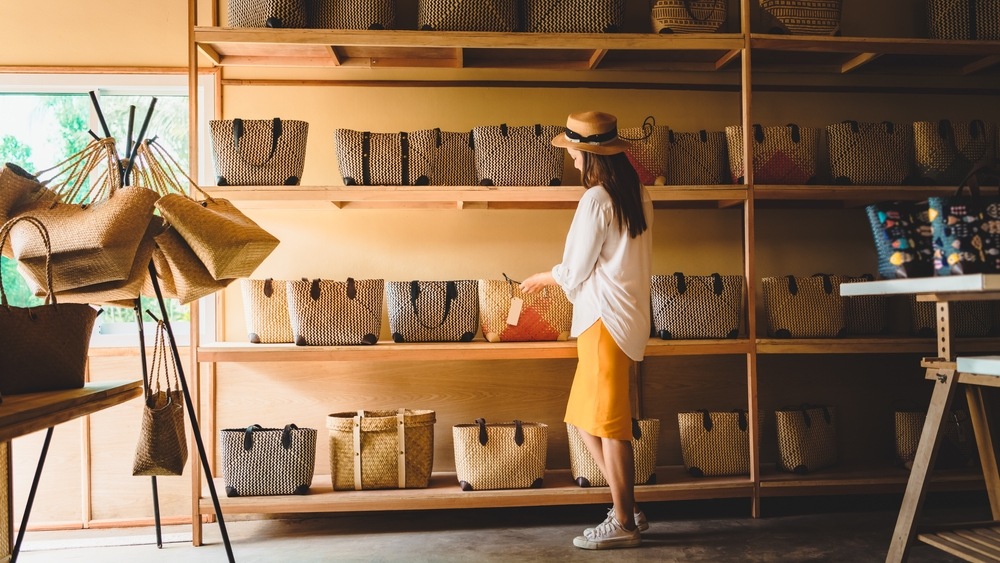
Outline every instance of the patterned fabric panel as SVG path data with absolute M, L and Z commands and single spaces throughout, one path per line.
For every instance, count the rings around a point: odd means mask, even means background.
M 655 334 L 664 339 L 693 339 L 706 338 L 711 339 L 736 338 L 740 331 L 745 290 L 744 276 L 721 276 L 717 274 L 710 276 L 673 275 L 653 275 L 651 281 L 651 296 L 652 316 Z
M 872 231 L 879 263 L 879 275 L 886 279 L 925 277 L 933 275 L 933 248 L 931 240 L 931 228 L 928 218 L 928 204 L 924 202 L 880 202 L 866 206 L 866 211 Z
M 534 186 L 561 185 L 564 166 L 565 152 L 562 148 L 551 145 L 551 140 L 565 129 L 561 126 L 548 125 L 522 126 L 508 126 L 504 124 L 499 126 L 481 126 L 473 129 L 477 175 L 481 185 L 498 186 Z
M 306 28 L 307 22 L 307 13 L 306 0 L 228 0 L 228 26 L 239 28 L 258 28 L 269 27 L 292 28 Z
M 1000 272 L 1000 197 L 954 196 L 953 197 L 928 197 L 934 255 L 934 271 L 937 276 Z
M 214 161 L 218 185 L 245 186 L 259 185 L 266 186 L 295 185 L 300 184 L 304 166 L 309 124 L 303 121 L 291 120 L 280 120 L 280 126 L 275 146 L 275 121 L 264 119 L 246 119 L 242 121 L 242 131 L 237 145 L 236 136 L 239 126 L 234 126 L 236 120 L 210 120 L 210 129 Z M 272 146 L 276 147 L 272 156 Z
M 785 126 L 767 126 L 753 125 L 753 138 L 754 180 L 756 184 L 807 184 L 816 182 L 817 170 L 817 155 L 819 148 L 819 129 L 792 124 Z M 743 135 L 742 126 L 726 126 L 726 133 L 731 179 L 734 184 L 742 183 L 745 172 L 743 160 Z
M 844 303 L 839 291 L 839 285 L 847 277 L 818 275 L 810 277 L 796 277 L 792 276 L 766 277 L 762 279 L 762 289 L 769 336 L 781 338 L 829 338 L 841 336 L 846 332 L 845 323 Z
M 679 436 L 684 466 L 694 476 L 746 475 L 750 472 L 749 442 L 748 424 L 746 411 L 732 412 L 717 412 L 695 411 L 678 413 Z
M 507 32 L 520 31 L 518 4 L 517 0 L 418 0 L 417 28 L 423 30 L 454 31 L 488 31 Z
M 835 465 L 838 459 L 836 439 L 836 410 L 833 406 L 788 409 L 775 411 L 779 458 L 778 466 L 781 470 L 804 474 Z
M 480 428 L 478 424 L 458 424 L 453 427 L 453 438 L 457 479 L 464 490 L 484 490 L 530 488 L 540 488 L 543 482 L 547 453 L 547 424 L 523 422 L 521 426 L 523 434 L 523 443 L 519 446 L 515 441 L 516 423 L 490 423 L 486 425 L 487 442 L 484 446 L 480 441 Z
M 370 279 L 354 280 L 349 278 L 347 282 L 324 280 L 289 280 L 286 285 L 290 318 L 294 340 L 297 345 L 328 346 L 374 344 L 378 341 L 381 325 L 384 281 L 380 279 Z
M 928 28 L 930 38 L 958 40 L 978 39 L 983 40 L 1000 40 L 1000 1 L 994 0 L 927 0 Z
M 320 29 L 354 29 L 358 30 L 375 29 L 394 29 L 396 17 L 395 0 L 307 0 L 309 4 L 309 27 Z
M 453 281 L 391 281 L 386 283 L 386 297 L 390 329 L 394 342 L 467 342 L 472 340 L 478 331 L 478 282 L 474 279 Z
M 429 185 L 437 151 L 437 134 L 435 130 L 424 130 L 396 133 L 375 133 L 336 128 L 334 137 L 339 169 L 345 185 Z
M 524 0 L 523 4 L 525 28 L 526 32 L 553 33 L 600 33 L 617 32 L 621 30 L 625 6 L 624 0 Z
M 684 33 L 715 32 L 720 31 L 726 21 L 728 13 L 728 0 L 655 0 L 651 7 L 651 18 L 653 31 L 657 33 Z
M 726 134 L 722 131 L 708 132 L 703 130 L 698 132 L 670 132 L 669 139 L 670 147 L 667 152 L 668 160 L 665 185 L 713 185 L 727 183 L 728 165 Z
M 435 129 L 437 149 L 432 164 L 430 179 L 430 185 L 473 186 L 478 184 L 475 162 L 474 141 L 472 132 L 443 132 Z
M 939 185 L 958 185 L 972 169 L 976 162 L 988 157 L 996 155 L 996 125 L 981 120 L 965 121 L 942 120 L 938 122 L 924 121 L 913 123 L 915 159 L 918 174 L 924 182 Z
M 639 427 L 638 438 L 633 431 L 632 443 L 634 454 L 634 485 L 655 484 L 656 480 L 655 466 L 657 457 L 660 426 L 660 419 L 633 419 L 633 428 Z M 567 422 L 567 430 L 571 470 L 575 482 L 582 487 L 598 487 L 607 486 L 607 480 L 601 472 L 583 441 L 577 428 Z
M 785 33 L 807 35 L 838 35 L 840 31 L 841 9 L 842 0 L 758 0 L 764 15 L 769 16 L 772 21 L 765 25 L 769 33 Z
M 316 429 L 302 428 L 289 430 L 291 438 L 289 447 L 283 447 L 282 440 L 283 428 L 259 428 L 252 431 L 252 444 L 249 450 L 245 449 L 246 429 L 234 428 L 220 430 L 220 444 L 222 456 L 222 471 L 228 497 L 248 496 L 306 494 L 312 482 L 315 467 Z
M 848 121 L 827 126 L 829 158 L 831 173 L 834 183 L 860 185 L 900 185 L 914 182 L 913 146 L 913 126 L 884 122 L 862 122 Z

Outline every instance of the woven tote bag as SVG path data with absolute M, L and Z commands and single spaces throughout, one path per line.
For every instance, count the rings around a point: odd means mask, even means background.
M 954 410 L 946 413 L 944 427 L 934 468 L 939 469 L 946 469 L 964 467 L 975 464 L 978 459 L 978 452 L 971 421 L 965 411 Z M 910 470 L 919 445 L 919 441 L 926 418 L 926 411 L 894 411 L 895 450 L 897 462 Z
M 429 484 L 433 465 L 435 412 L 431 410 L 383 410 L 342 412 L 330 414 L 327 418 L 329 436 L 331 477 L 334 490 L 355 490 L 409 488 L 427 488 Z
M 227 0 L 228 10 L 228 26 L 236 28 L 305 28 L 307 24 L 307 11 L 306 0 Z
M 927 0 L 928 31 L 931 38 L 957 40 L 1000 40 L 1000 3 L 996 0 Z
M 0 274 L 0 332 L 3 336 L 3 344 L 0 348 L 0 395 L 83 388 L 85 380 L 85 372 L 92 330 L 99 311 L 86 304 L 58 304 L 52 288 L 52 273 L 49 267 L 45 278 L 49 294 L 48 303 L 39 306 L 23 308 L 9 305 L 2 277 Z M 0 230 L 0 248 L 4 245 L 13 227 L 20 224 L 33 226 L 47 250 L 49 243 L 48 233 L 44 224 L 30 216 L 20 216 L 5 223 Z
M 309 0 L 309 27 L 319 29 L 390 30 L 396 27 L 396 11 L 395 0 Z
M 434 281 L 414 281 L 391 281 L 386 283 L 386 298 L 390 330 L 394 342 L 470 342 L 478 331 L 478 284 L 476 280 Z
M 452 31 L 483 31 L 506 32 L 520 31 L 519 4 L 518 0 L 418 0 L 417 19 L 417 27 L 421 30 Z
M 917 173 L 923 183 L 938 185 L 959 185 L 978 162 L 996 153 L 996 125 L 979 120 L 965 121 L 941 120 L 937 122 L 927 121 L 913 122 L 915 159 Z
M 34 176 L 15 164 L 7 163 L 0 172 L 0 224 L 6 223 L 11 217 L 11 213 L 19 204 L 21 200 L 41 189 L 42 185 Z
M 759 0 L 765 27 L 768 33 L 806 35 L 840 35 L 842 0 Z
M 654 0 L 651 4 L 651 15 L 652 28 L 655 33 L 694 33 L 719 32 L 725 24 L 728 14 L 728 0 Z
M 878 259 L 878 274 L 885 279 L 927 277 L 933 275 L 933 247 L 931 237 L 932 229 L 928 219 L 928 202 L 887 201 L 866 205 L 866 212 L 872 232 Z
M 634 455 L 634 485 L 656 484 L 656 465 L 660 427 L 660 421 L 656 419 L 632 419 L 632 443 Z M 574 425 L 567 423 L 567 430 L 571 471 L 574 482 L 581 487 L 602 487 L 608 485 L 607 481 L 581 438 L 578 430 Z
M 547 425 L 543 423 L 523 422 L 518 420 L 508 423 L 487 423 L 481 418 L 472 424 L 458 424 L 453 427 L 453 435 L 456 475 L 462 491 L 529 488 L 541 488 L 543 483 L 547 452 Z
M 714 185 L 726 183 L 728 172 L 727 142 L 725 132 L 721 131 L 710 132 L 701 130 L 697 132 L 669 132 L 667 156 L 666 185 Z
M 485 339 L 490 342 L 568 340 L 572 322 L 572 304 L 567 298 L 564 291 L 559 286 L 548 286 L 539 292 L 527 294 L 521 291 L 518 284 L 511 280 L 478 280 L 478 293 L 481 327 Z M 516 314 L 512 315 L 512 307 L 521 309 Z M 509 324 L 512 320 L 517 324 Z
M 443 132 L 438 129 L 434 129 L 436 149 L 432 161 L 429 181 L 430 185 L 453 186 L 474 186 L 478 184 L 476 170 L 473 135 L 471 131 L 463 133 L 455 132 Z
M 817 170 L 817 156 L 819 148 L 819 129 L 810 127 L 801 127 L 795 124 L 784 126 L 771 126 L 763 127 L 754 123 L 752 135 L 754 167 L 754 183 L 759 184 L 808 184 L 816 182 Z M 742 126 L 729 126 L 725 128 L 728 147 L 728 156 L 732 183 L 737 184 L 743 183 L 745 172 L 743 160 L 743 137 Z
M 844 297 L 845 322 L 847 335 L 873 335 L 884 334 L 888 329 L 888 300 L 887 296 L 874 295 L 870 296 L 860 296 Z M 842 283 L 873 281 L 875 277 L 869 273 L 859 276 L 843 276 Z
M 298 427 L 291 423 L 282 428 L 265 428 L 255 424 L 244 429 L 236 428 L 220 430 L 220 441 L 223 477 L 227 497 L 307 494 L 312 483 L 315 467 L 315 457 L 317 433 L 316 429 Z
M 846 277 L 820 274 L 810 277 L 783 276 L 777 277 L 766 277 L 762 279 L 762 290 L 768 330 L 768 336 L 779 338 L 827 338 L 843 336 L 846 332 L 845 309 L 844 301 L 839 292 L 839 285 Z
M 523 0 L 522 4 L 524 24 L 524 31 L 540 33 L 609 33 L 621 31 L 624 16 L 625 0 Z
M 149 370 L 151 375 L 149 383 L 144 386 L 144 404 L 141 419 L 139 436 L 133 462 L 133 476 L 157 475 L 170 476 L 182 475 L 188 454 L 184 418 L 184 395 L 179 383 L 177 368 L 172 353 L 168 352 L 168 334 L 165 329 L 165 323 L 161 320 L 157 324 L 152 357 Z
M 836 436 L 836 421 L 835 408 L 831 406 L 811 405 L 804 405 L 775 411 L 779 460 L 777 464 L 778 469 L 799 474 L 805 474 L 837 464 L 838 458 Z
M 308 134 L 308 122 L 275 118 L 271 120 L 237 118 L 230 120 L 210 120 L 210 131 L 218 186 L 256 186 L 300 185 L 303 172 Z
M 949 304 L 952 336 L 962 338 L 985 337 L 991 335 L 997 322 L 994 303 L 990 301 L 954 301 Z M 910 295 L 907 300 L 909 308 L 911 332 L 916 336 L 933 337 L 937 334 L 936 313 L 936 303 L 928 301 L 917 301 L 915 296 Z
M 634 166 L 639 173 L 640 181 L 645 185 L 664 185 L 666 181 L 667 170 L 669 165 L 669 157 L 668 152 L 671 146 L 669 142 L 670 130 L 668 126 L 657 126 L 652 118 L 648 118 L 641 127 L 619 129 L 619 137 L 629 145 L 627 153 Z
M 163 297 L 176 299 L 185 304 L 216 292 L 230 285 L 235 279 L 231 278 L 216 280 L 181 235 L 171 226 L 153 238 L 155 245 L 152 256 L 152 263 L 155 267 L 157 278 Z M 144 281 L 141 295 L 155 295 L 151 277 L 147 277 Z
M 240 279 L 248 338 L 251 343 L 293 343 L 293 336 L 288 308 L 286 281 L 269 278 L 265 279 Z
M 833 181 L 837 184 L 866 185 L 899 185 L 915 182 L 913 158 L 913 127 L 889 122 L 867 122 L 847 121 L 827 126 L 829 160 Z
M 745 293 L 744 277 L 740 275 L 723 276 L 716 273 L 706 276 L 690 276 L 679 272 L 672 275 L 654 275 L 651 279 L 651 302 L 654 333 L 662 339 L 711 339 L 736 338 L 740 331 Z
M 339 169 L 345 185 L 429 185 L 437 152 L 437 133 L 433 130 L 393 133 L 376 133 L 346 129 L 335 129 L 334 136 Z
M 730 412 L 711 412 L 704 410 L 678 413 L 679 436 L 684 466 L 692 476 L 748 475 L 750 471 L 749 441 L 747 411 L 738 409 Z
M 940 276 L 982 273 L 995 273 L 1000 271 L 1000 196 L 982 196 L 975 189 L 972 195 L 960 195 L 945 197 L 929 197 L 928 201 L 931 224 L 935 275 Z
M 564 165 L 564 150 L 551 144 L 553 138 L 565 130 L 562 126 L 543 125 L 525 126 L 509 126 L 502 124 L 498 126 L 480 126 L 473 129 L 477 175 L 480 185 L 493 186 L 553 186 L 561 184 Z
M 305 280 L 286 281 L 289 315 L 295 344 L 301 346 L 373 345 L 378 341 L 381 327 L 384 281 L 380 279 L 360 279 L 348 278 L 345 282 L 315 279 L 311 281 Z

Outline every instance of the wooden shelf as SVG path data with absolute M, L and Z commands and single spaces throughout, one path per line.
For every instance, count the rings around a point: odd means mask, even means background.
M 213 187 L 205 189 L 211 196 L 228 199 L 243 208 L 314 209 L 324 207 L 357 209 L 376 208 L 507 209 L 574 209 L 585 189 L 579 186 L 558 186 L 499 187 L 465 186 L 263 186 L 259 187 Z M 701 207 L 720 208 L 740 205 L 748 198 L 745 186 L 720 185 L 716 186 L 655 186 L 648 188 L 655 207 Z
M 846 186 L 824 185 L 755 185 L 752 190 L 752 196 L 755 202 L 762 202 L 762 207 L 827 207 L 858 208 L 880 201 L 921 201 L 933 196 L 953 196 L 958 187 L 944 186 Z
M 581 488 L 574 484 L 569 470 L 546 471 L 543 488 L 483 491 L 461 491 L 455 473 L 435 473 L 427 489 L 397 489 L 354 491 L 333 491 L 330 475 L 316 475 L 308 495 L 246 497 L 220 497 L 223 513 L 227 515 L 245 513 L 305 513 L 413 510 L 450 508 L 488 508 L 611 503 L 610 490 L 606 487 Z M 657 484 L 635 486 L 636 500 L 643 502 L 716 498 L 751 498 L 753 485 L 748 476 L 705 478 L 695 478 L 688 475 L 682 466 L 657 467 Z M 214 509 L 210 498 L 201 498 L 199 504 L 201 514 L 213 514 Z M 216 489 L 225 491 L 224 481 L 216 479 Z
M 836 466 L 805 475 L 777 471 L 772 465 L 761 467 L 760 495 L 765 497 L 840 494 L 901 493 L 905 490 L 910 472 L 902 468 L 890 466 Z M 967 490 L 978 490 L 984 488 L 984 480 L 979 468 L 965 470 L 941 470 L 933 473 L 930 490 L 944 491 Z
M 297 346 L 293 344 L 253 344 L 242 342 L 223 342 L 199 346 L 198 362 L 265 362 L 298 361 L 464 361 L 550 359 L 577 358 L 576 341 L 490 343 L 480 340 L 466 343 L 399 343 L 384 341 L 371 346 Z M 750 352 L 750 341 L 745 339 L 719 340 L 663 340 L 653 337 L 647 346 L 646 357 L 735 354 L 745 354 Z
M 936 349 L 936 341 L 932 338 L 906 337 L 900 336 L 874 336 L 861 338 L 832 338 L 798 339 L 760 338 L 756 340 L 757 352 L 761 354 L 929 354 L 934 354 Z M 983 352 L 994 351 L 1000 347 L 1000 338 L 964 338 L 957 341 L 957 350 L 967 352 Z

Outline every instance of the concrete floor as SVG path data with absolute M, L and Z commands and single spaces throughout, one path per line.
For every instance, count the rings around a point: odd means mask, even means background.
M 455 562 L 565 561 L 708 562 L 883 562 L 901 499 L 898 495 L 765 500 L 765 517 L 751 520 L 747 501 L 707 501 L 644 504 L 651 525 L 638 549 L 597 552 L 574 549 L 571 538 L 603 519 L 606 507 L 590 506 L 511 509 L 451 510 L 359 514 L 261 520 L 226 520 L 237 562 L 416 561 Z M 150 563 L 187 563 L 227 561 L 217 523 L 205 525 L 206 545 L 196 548 L 190 544 L 190 526 L 164 527 L 164 547 L 157 550 L 152 528 L 27 533 L 19 560 L 25 563 L 53 562 Z M 921 521 L 925 523 L 990 519 L 985 494 L 961 494 L 930 496 Z M 957 560 L 919 542 L 911 550 L 910 562 L 947 562 Z

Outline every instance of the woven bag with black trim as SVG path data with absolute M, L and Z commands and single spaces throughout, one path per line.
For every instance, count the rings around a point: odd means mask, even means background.
M 376 133 L 346 129 L 335 129 L 334 138 L 339 169 L 345 185 L 429 185 L 437 150 L 437 133 L 433 130 L 393 133 Z
M 666 185 L 714 185 L 726 183 L 728 172 L 727 141 L 725 132 L 721 131 L 676 132 L 671 130 L 668 135 Z
M 728 15 L 728 0 L 656 0 L 651 3 L 650 15 L 653 32 L 662 34 L 673 33 L 696 33 L 717 32 L 721 30 L 725 23 Z
M 564 127 L 551 125 L 513 126 L 502 124 L 498 126 L 480 126 L 473 129 L 477 175 L 481 186 L 556 186 L 561 184 L 564 166 L 565 152 L 562 148 L 553 146 L 550 140 L 564 131 Z
M 518 420 L 508 423 L 488 423 L 481 418 L 472 424 L 458 424 L 453 427 L 453 437 L 456 475 L 462 491 L 528 488 L 542 488 L 547 454 L 547 425 L 543 423 L 523 422 Z
M 944 427 L 934 468 L 939 469 L 953 469 L 975 465 L 978 460 L 978 452 L 971 422 L 966 411 L 952 410 L 945 415 Z M 918 448 L 920 438 L 926 417 L 926 411 L 916 410 L 894 411 L 895 450 L 897 463 L 910 470 Z
M 244 278 L 240 280 L 248 339 L 252 343 L 293 343 L 293 335 L 289 316 L 286 284 L 284 280 Z
M 299 185 L 303 173 L 309 125 L 306 121 L 274 119 L 246 119 L 236 118 L 231 120 L 210 120 L 210 129 L 214 161 L 218 185 L 246 186 L 257 185 L 273 186 L 286 185 Z
M 309 4 L 309 27 L 319 29 L 388 30 L 395 28 L 396 18 L 395 0 L 307 0 Z
M 417 28 L 421 30 L 452 31 L 484 31 L 507 32 L 520 31 L 519 4 L 518 0 L 418 0 L 417 19 Z
M 834 465 L 838 462 L 836 434 L 836 409 L 831 406 L 804 404 L 798 407 L 792 407 L 776 410 L 775 415 L 779 459 L 777 465 L 778 469 L 799 474 L 805 474 Z
M 240 28 L 305 28 L 307 24 L 307 0 L 228 0 L 228 12 L 227 19 L 229 27 Z
M 691 276 L 678 272 L 672 275 L 654 275 L 651 279 L 651 302 L 654 333 L 662 339 L 693 339 L 706 338 L 711 339 L 736 338 L 740 331 L 745 290 L 744 278 L 740 275 L 730 275 L 724 276 L 714 273 L 708 276 Z
M 282 428 L 265 428 L 255 424 L 244 429 L 236 428 L 220 430 L 220 443 L 223 479 L 227 496 L 232 497 L 247 496 L 307 494 L 311 485 L 314 473 L 317 430 L 309 428 L 299 428 L 294 424 L 289 424 Z
M 470 342 L 478 331 L 478 284 L 477 280 L 415 281 L 390 281 L 386 283 L 386 298 L 390 330 L 394 342 Z
M 850 335 L 871 335 L 884 334 L 888 328 L 888 298 L 883 295 L 870 295 L 868 296 L 858 296 L 844 297 L 844 302 L 846 333 Z M 872 281 L 876 278 L 871 274 L 864 274 L 860 276 L 842 276 L 842 283 Z
M 474 186 L 478 184 L 474 148 L 473 132 L 443 132 L 438 129 L 434 129 L 436 150 L 432 161 L 429 181 L 430 185 L 453 186 Z
M 646 119 L 641 127 L 619 129 L 619 137 L 629 145 L 626 153 L 637 172 L 641 183 L 645 185 L 665 185 L 666 177 L 669 158 L 668 153 L 671 146 L 669 142 L 670 130 L 668 126 L 655 125 L 655 121 L 651 116 Z
M 687 412 L 678 412 L 678 421 L 680 444 L 684 466 L 690 474 L 697 477 L 731 475 L 747 475 L 750 471 L 749 439 L 747 411 L 736 409 L 730 412 L 709 412 L 706 408 L 697 411 Z
M 927 0 L 928 31 L 930 38 L 956 40 L 1000 40 L 1000 3 L 995 0 Z
M 984 337 L 991 335 L 997 322 L 995 307 L 995 302 L 989 301 L 955 301 L 949 303 L 951 336 L 963 338 Z M 933 337 L 937 334 L 936 313 L 936 303 L 929 301 L 917 301 L 915 296 L 911 295 L 906 298 L 909 307 L 911 331 L 915 336 Z
M 937 122 L 927 121 L 913 122 L 915 159 L 916 169 L 922 183 L 938 185 L 959 185 L 974 166 L 994 153 L 996 149 L 996 124 L 979 120 L 963 121 L 941 120 Z
M 886 279 L 928 277 L 933 275 L 933 247 L 931 237 L 932 231 L 928 216 L 928 202 L 888 201 L 866 205 L 866 212 L 872 232 L 878 258 L 879 275 Z
M 632 444 L 634 455 L 634 485 L 647 485 L 656 483 L 656 474 L 655 470 L 660 429 L 660 419 L 638 419 L 632 418 Z M 567 422 L 567 430 L 571 471 L 575 483 L 581 487 L 602 487 L 608 484 L 582 439 L 577 428 Z
M 880 186 L 887 185 L 899 185 L 916 183 L 913 160 L 913 127 L 889 122 L 867 122 L 845 121 L 827 126 L 829 159 L 832 179 L 835 184 Z
M 346 282 L 327 280 L 291 280 L 286 283 L 290 319 L 295 345 L 306 346 L 372 345 L 378 342 L 381 326 L 384 279 L 360 279 L 348 278 Z
M 840 35 L 842 0 L 759 0 L 764 27 L 768 33 L 806 35 Z
M 762 290 L 767 321 L 768 336 L 779 338 L 829 338 L 843 336 L 846 332 L 844 301 L 839 292 L 839 286 L 845 276 L 832 276 L 828 274 L 818 274 L 810 277 L 783 276 L 777 277 L 766 277 L 762 279 Z
M 797 185 L 815 183 L 817 174 L 817 155 L 819 148 L 819 129 L 810 127 L 801 127 L 796 124 L 789 124 L 785 126 L 762 126 L 754 123 L 752 140 L 753 144 L 754 180 L 755 184 L 790 184 Z M 743 160 L 743 137 L 742 126 L 727 126 L 725 130 L 728 147 L 731 181 L 735 184 L 743 183 L 745 172 Z
M 611 33 L 620 31 L 624 17 L 625 0 L 523 0 L 522 5 L 524 25 L 524 31 L 542 33 Z

